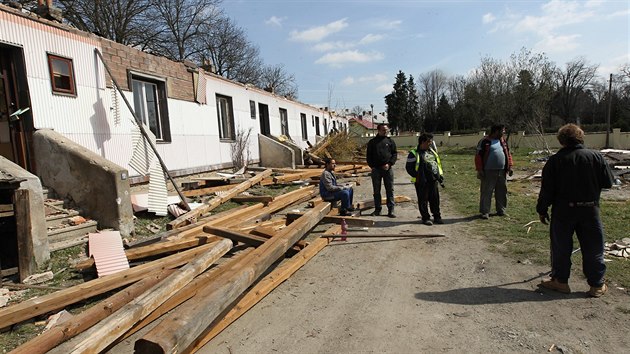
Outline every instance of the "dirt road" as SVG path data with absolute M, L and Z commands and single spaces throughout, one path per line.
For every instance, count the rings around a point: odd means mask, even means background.
M 627 311 L 630 298 L 620 290 L 612 288 L 609 294 L 599 299 L 586 298 L 588 286 L 578 270 L 574 270 L 570 284 L 574 293 L 567 295 L 536 291 L 541 274 L 549 271 L 548 267 L 521 263 L 489 251 L 483 238 L 468 232 L 471 224 L 484 222 L 475 218 L 475 209 L 467 216 L 454 215 L 447 198 L 442 198 L 443 215 L 446 225 L 421 226 L 415 201 L 397 206 L 397 218 L 375 217 L 377 224 L 370 232 L 394 233 L 399 232 L 438 232 L 446 234 L 444 238 L 416 239 L 350 239 L 346 242 L 334 242 L 247 313 L 204 347 L 201 353 L 407 353 L 430 352 L 545 352 L 553 346 L 552 351 L 580 353 L 627 353 L 630 349 L 630 315 Z M 395 194 L 416 197 L 413 187 L 408 181 L 402 165 L 397 164 Z M 371 185 L 368 178 L 362 178 L 362 185 L 355 189 L 355 200 L 371 199 Z

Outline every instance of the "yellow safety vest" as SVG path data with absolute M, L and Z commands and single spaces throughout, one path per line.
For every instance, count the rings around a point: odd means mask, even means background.
M 443 171 L 441 163 L 441 161 L 437 152 L 431 148 L 429 148 L 429 152 L 433 155 L 437 164 L 438 170 L 439 175 L 442 176 L 443 175 Z M 416 159 L 415 172 L 417 173 L 420 163 L 420 159 L 416 150 L 417 149 L 413 149 L 409 151 L 414 155 Z M 416 178 L 415 176 L 411 178 L 411 182 L 415 184 Z

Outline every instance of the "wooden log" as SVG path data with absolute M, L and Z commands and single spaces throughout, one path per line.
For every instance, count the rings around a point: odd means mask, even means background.
M 35 261 L 35 257 L 33 253 L 33 245 L 32 241 L 33 237 L 32 232 L 30 204 L 30 193 L 28 189 L 16 189 L 14 192 L 14 198 L 17 240 L 18 258 L 18 269 L 20 282 L 22 282 L 29 276 L 35 273 L 37 266 Z
M 137 322 L 147 316 L 173 294 L 180 290 L 196 276 L 205 270 L 233 247 L 232 241 L 225 239 L 220 241 L 208 252 L 199 256 L 158 284 L 147 290 L 140 296 L 124 306 L 117 311 L 88 330 L 86 334 L 88 338 L 77 344 L 72 350 L 71 354 L 88 353 L 99 353 L 115 340 L 121 336 Z
M 135 343 L 136 353 L 161 353 L 177 351 L 189 347 L 217 317 L 232 303 L 257 279 L 298 240 L 320 221 L 330 208 L 330 204 L 326 203 L 315 208 L 298 221 L 286 227 L 270 240 L 246 256 L 241 263 L 242 267 L 232 269 L 218 277 L 211 285 L 198 293 L 195 297 L 172 312 L 158 325 L 146 333 L 144 337 Z
M 125 254 L 128 260 L 132 261 L 163 254 L 187 249 L 203 245 L 209 243 L 219 241 L 220 237 L 206 236 L 198 236 L 198 237 L 181 240 L 178 240 L 159 242 L 135 248 L 125 250 Z M 84 270 L 94 266 L 94 259 L 91 257 L 74 265 L 74 268 L 78 270 Z
M 250 246 L 257 247 L 261 245 L 266 242 L 269 238 L 264 237 L 225 228 L 218 227 L 212 226 L 204 226 L 204 232 L 229 239 L 236 243 L 237 242 L 241 242 L 245 244 Z M 297 246 L 292 246 L 290 250 L 293 250 L 294 252 L 298 252 L 302 249 Z
M 272 172 L 271 170 L 265 170 L 259 174 L 237 185 L 228 191 L 227 194 L 219 197 L 215 197 L 203 205 L 180 216 L 167 224 L 167 229 L 175 229 L 190 223 L 196 221 L 199 216 L 210 211 L 229 200 L 233 197 L 246 190 L 252 186 L 258 183 L 266 177 L 270 176 Z
M 362 201 L 355 204 L 355 208 L 361 210 L 367 209 L 374 208 L 375 205 L 373 200 L 365 200 L 367 201 Z M 408 202 L 412 201 L 410 197 L 397 195 L 398 196 L 394 196 L 394 201 L 397 203 Z M 384 204 L 386 203 L 386 198 L 382 198 L 381 202 Z
M 361 218 L 356 217 L 338 216 L 334 216 L 326 215 L 320 222 L 327 223 L 335 223 L 340 224 L 342 220 L 346 221 L 347 225 L 351 226 L 355 226 L 368 227 L 374 226 L 375 222 L 373 219 Z M 292 222 L 300 218 L 306 214 L 304 213 L 292 212 L 286 214 L 287 220 L 288 222 Z
M 236 266 L 246 255 L 252 252 L 255 248 L 247 248 L 233 256 L 229 259 L 197 277 L 183 288 L 172 296 L 149 315 L 142 320 L 138 322 L 118 340 L 129 337 L 163 315 L 186 301 L 196 295 L 201 288 L 212 282 L 221 274 Z
M 250 232 L 255 229 L 259 227 L 263 227 L 270 228 L 276 230 L 281 227 L 286 226 L 286 218 L 282 217 L 275 217 L 270 220 L 255 224 L 251 224 L 246 226 L 240 227 L 239 230 L 245 232 Z
M 150 274 L 139 281 L 120 291 L 106 299 L 75 316 L 69 321 L 58 324 L 52 327 L 41 334 L 11 351 L 11 354 L 27 353 L 32 354 L 42 354 L 47 352 L 56 346 L 84 331 L 119 309 L 144 292 L 174 272 L 174 270 L 170 269 L 160 272 L 154 276 Z
M 316 240 L 294 256 L 280 265 L 269 274 L 262 279 L 246 293 L 230 311 L 222 318 L 214 324 L 187 349 L 183 353 L 194 353 L 200 349 L 213 338 L 239 318 L 278 286 L 292 275 L 330 243 L 330 238 L 322 238 Z M 338 225 L 334 225 L 325 232 L 324 235 L 333 236 L 341 233 L 341 227 Z
M 182 265 L 198 255 L 207 252 L 216 245 L 212 243 L 176 254 L 113 274 L 86 282 L 60 291 L 23 301 L 14 305 L 0 309 L 0 329 L 4 328 L 31 318 L 53 311 L 58 310 L 66 306 L 126 285 L 137 281 L 152 273 Z

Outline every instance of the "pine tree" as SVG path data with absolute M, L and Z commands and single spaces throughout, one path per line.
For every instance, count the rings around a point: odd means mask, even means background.
M 407 79 L 405 74 L 400 70 L 396 77 L 396 80 L 393 86 L 393 91 L 385 97 L 385 102 L 387 106 L 387 114 L 390 127 L 394 132 L 409 130 L 406 119 L 407 110 L 408 96 Z
M 408 89 L 407 110 L 405 117 L 406 117 L 406 124 L 407 130 L 414 131 L 421 131 L 422 121 L 421 117 L 418 91 L 414 82 L 413 76 L 410 74 L 407 84 Z

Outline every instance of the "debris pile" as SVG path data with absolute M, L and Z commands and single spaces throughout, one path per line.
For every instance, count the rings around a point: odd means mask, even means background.
M 630 238 L 623 238 L 622 240 L 618 240 L 612 243 L 605 243 L 604 251 L 605 255 L 613 256 L 617 257 L 630 258 Z

